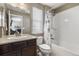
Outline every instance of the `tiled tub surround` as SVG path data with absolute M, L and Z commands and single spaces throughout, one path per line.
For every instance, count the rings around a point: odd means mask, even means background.
M 55 16 L 55 24 L 56 30 L 55 41 L 57 45 L 64 47 L 78 54 L 79 54 L 79 45 L 78 47 L 79 43 L 79 15 L 78 17 L 79 13 L 79 5 L 77 6 L 76 6 L 72 8 L 70 8 L 61 12 L 57 13 Z
M 55 44 L 52 44 L 52 49 L 51 47 L 52 51 L 51 54 L 52 52 L 52 56 L 79 56 L 79 54 L 72 51 L 63 47 L 59 46 Z

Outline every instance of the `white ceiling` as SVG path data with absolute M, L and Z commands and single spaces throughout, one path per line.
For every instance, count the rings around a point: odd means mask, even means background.
M 59 7 L 65 4 L 66 3 L 41 3 L 44 5 L 48 5 L 46 6 L 52 7 L 52 9 L 58 8 Z

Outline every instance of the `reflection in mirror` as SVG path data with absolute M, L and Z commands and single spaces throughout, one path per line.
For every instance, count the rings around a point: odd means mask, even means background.
M 1 17 L 2 19 L 1 14 L 1 10 L 0 12 L 0 37 L 2 37 L 2 24 Z
M 1 10 L 0 12 L 0 28 L 1 26 Z
M 11 19 L 10 22 L 10 35 L 12 35 L 16 33 L 17 31 L 20 35 L 21 33 L 22 27 L 22 23 L 23 17 L 18 15 L 15 15 L 11 14 L 10 19 Z

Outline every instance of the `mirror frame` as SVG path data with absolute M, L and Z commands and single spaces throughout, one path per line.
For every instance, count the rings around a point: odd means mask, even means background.
M 9 21 L 9 25 L 8 23 L 9 27 L 9 35 L 11 35 L 10 32 L 10 24 L 11 16 L 16 16 L 24 18 L 23 17 L 22 15 L 17 15 L 10 12 L 10 11 L 9 9 L 8 14 L 9 20 L 8 18 Z M 22 20 L 21 27 L 21 35 L 23 32 L 23 28 L 22 30 L 23 26 L 23 24 L 22 26 L 23 22 Z

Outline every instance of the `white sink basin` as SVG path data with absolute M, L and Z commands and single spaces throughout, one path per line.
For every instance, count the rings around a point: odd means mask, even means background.
M 24 39 L 28 37 L 26 36 L 16 36 L 12 37 L 8 37 L 7 39 Z

